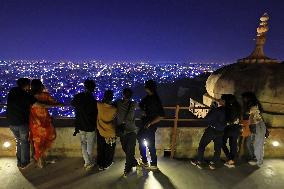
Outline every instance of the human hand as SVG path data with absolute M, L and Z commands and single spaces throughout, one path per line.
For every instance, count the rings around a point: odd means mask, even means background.
M 145 125 L 145 128 L 149 128 L 151 125 L 151 123 L 149 123 Z

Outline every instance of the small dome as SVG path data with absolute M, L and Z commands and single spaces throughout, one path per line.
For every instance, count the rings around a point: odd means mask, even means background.
M 275 64 L 256 64 L 236 63 L 221 68 L 212 73 L 207 80 L 206 84 L 206 88 L 208 95 L 214 98 L 220 98 L 222 94 L 234 94 L 240 99 L 242 93 L 248 91 L 255 92 L 263 107 L 266 112 L 276 113 L 284 114 L 284 64 L 277 63 Z

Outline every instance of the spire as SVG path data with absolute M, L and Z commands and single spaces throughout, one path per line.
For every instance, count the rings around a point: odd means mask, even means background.
M 275 63 L 279 62 L 275 59 L 272 59 L 266 56 L 263 49 L 266 41 L 266 35 L 269 29 L 268 24 L 269 17 L 267 13 L 264 13 L 262 17 L 260 17 L 260 21 L 259 25 L 256 30 L 256 44 L 255 48 L 251 54 L 248 57 L 241 59 L 238 60 L 239 63 Z

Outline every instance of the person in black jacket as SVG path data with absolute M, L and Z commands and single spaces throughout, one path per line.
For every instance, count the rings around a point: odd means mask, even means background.
M 26 168 L 30 163 L 30 144 L 28 139 L 29 137 L 29 122 L 30 106 L 36 103 L 36 99 L 30 94 L 28 92 L 30 88 L 30 80 L 27 78 L 19 78 L 17 81 L 17 87 L 13 87 L 8 93 L 7 106 L 7 117 L 10 127 L 10 128 L 14 135 L 16 139 L 16 143 L 17 147 L 16 149 L 17 165 L 20 168 Z
M 241 108 L 235 96 L 231 94 L 226 94 L 224 98 L 225 99 L 226 109 L 226 121 L 227 126 L 225 127 L 223 139 L 223 144 L 222 148 L 228 160 L 224 165 L 230 168 L 234 168 L 235 166 L 235 161 L 237 157 L 238 147 L 238 139 L 240 135 L 241 131 L 240 119 L 241 115 Z M 227 144 L 228 139 L 229 143 L 230 149 L 228 149 Z
M 156 83 L 152 80 L 149 80 L 145 82 L 145 90 L 147 94 L 147 96 L 143 98 L 139 104 L 140 109 L 143 111 L 143 117 L 141 118 L 142 124 L 139 130 L 137 135 L 139 146 L 140 154 L 142 158 L 142 162 L 140 162 L 140 165 L 144 167 L 148 168 L 152 170 L 156 170 L 158 169 L 157 164 L 157 158 L 155 144 L 155 133 L 157 129 L 157 123 L 160 122 L 161 118 L 164 117 L 164 110 L 160 99 L 156 91 L 157 87 Z M 148 147 L 150 154 L 151 158 L 150 167 L 149 167 L 146 154 L 146 147 Z
M 82 152 L 83 158 L 85 162 L 84 167 L 86 170 L 90 170 L 94 167 L 93 156 L 93 150 L 95 139 L 95 134 L 97 119 L 97 113 L 98 115 L 97 106 L 97 100 L 94 98 L 93 93 L 95 89 L 96 86 L 94 81 L 88 79 L 84 82 L 85 92 L 79 93 L 75 95 L 71 103 L 71 105 L 75 107 L 75 130 L 74 135 L 75 135 L 80 132 L 80 136 Z
M 197 158 L 196 160 L 192 160 L 191 163 L 201 169 L 202 169 L 202 164 L 204 160 L 204 154 L 206 146 L 212 141 L 214 142 L 214 155 L 212 161 L 210 161 L 209 166 L 210 169 L 216 169 L 215 164 L 220 160 L 220 156 L 222 147 L 222 144 L 223 134 L 226 124 L 225 101 L 221 98 L 218 102 L 219 103 L 219 107 L 214 107 L 209 111 L 207 115 L 204 119 L 207 121 L 208 125 L 201 139 L 199 144 Z

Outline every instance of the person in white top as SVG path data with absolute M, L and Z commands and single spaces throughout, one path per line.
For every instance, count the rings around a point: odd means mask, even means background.
M 251 141 L 253 145 L 254 150 L 255 160 L 252 160 L 248 162 L 250 163 L 248 164 L 261 166 L 263 164 L 264 148 L 265 135 L 267 130 L 263 119 L 261 114 L 262 112 L 262 107 L 254 93 L 250 92 L 246 92 L 246 95 L 242 95 L 244 99 L 245 97 L 246 99 L 247 104 L 247 108 L 249 111 L 249 125 L 251 133 Z

